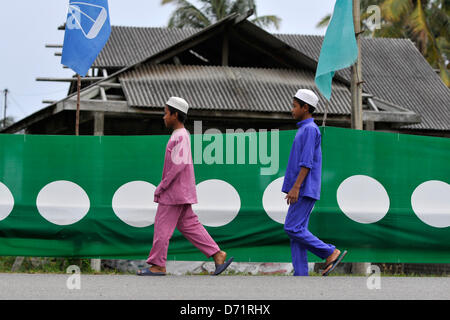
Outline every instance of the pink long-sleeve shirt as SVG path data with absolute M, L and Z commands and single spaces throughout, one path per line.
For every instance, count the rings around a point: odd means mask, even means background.
M 155 191 L 154 198 L 154 202 L 166 205 L 192 204 L 197 203 L 197 199 L 195 178 L 191 150 L 190 133 L 184 128 L 174 130 L 170 138 L 166 148 L 165 158 L 162 176 L 162 180 Z

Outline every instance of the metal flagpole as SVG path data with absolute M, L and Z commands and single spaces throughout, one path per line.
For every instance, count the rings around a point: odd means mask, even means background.
M 77 103 L 76 118 L 76 122 L 75 135 L 78 136 L 79 134 L 79 123 L 80 105 L 80 99 L 81 81 L 81 76 L 79 75 L 77 75 Z

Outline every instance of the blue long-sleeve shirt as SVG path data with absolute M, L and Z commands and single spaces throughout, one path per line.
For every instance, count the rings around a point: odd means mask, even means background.
M 291 190 L 298 177 L 301 167 L 305 167 L 311 169 L 300 187 L 299 196 L 306 196 L 320 201 L 321 177 L 322 160 L 321 143 L 321 136 L 320 131 L 313 118 L 310 118 L 296 123 L 299 128 L 294 139 L 290 154 L 282 188 L 282 192 L 287 193 Z

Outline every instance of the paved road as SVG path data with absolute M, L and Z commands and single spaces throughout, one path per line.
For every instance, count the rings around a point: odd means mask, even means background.
M 443 299 L 450 300 L 450 277 L 380 277 L 381 288 L 369 290 L 367 285 L 368 277 L 302 277 L 280 276 L 183 276 L 149 277 L 141 277 L 130 275 L 80 275 L 80 289 L 68 289 L 67 284 L 70 274 L 0 274 L 0 299 L 54 299 L 58 300 L 65 299 L 75 300 L 82 299 L 116 299 L 149 300 L 161 299 L 170 300 L 174 299 L 181 300 L 245 300 L 249 299 L 262 300 L 335 299 L 386 299 L 390 300 L 405 299 Z M 71 281 L 72 286 L 76 286 L 77 282 Z M 373 287 L 377 282 L 369 281 Z

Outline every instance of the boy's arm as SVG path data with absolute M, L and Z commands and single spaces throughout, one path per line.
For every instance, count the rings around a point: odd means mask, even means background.
M 305 167 L 301 167 L 301 169 L 295 183 L 289 192 L 286 196 L 285 199 L 287 199 L 287 204 L 289 204 L 297 202 L 300 188 L 304 180 L 308 174 L 310 170 L 310 168 Z
M 169 187 L 170 185 L 176 178 L 186 167 L 188 165 L 188 161 L 186 161 L 185 157 L 180 157 L 180 151 L 183 155 L 187 152 L 187 148 L 189 148 L 189 144 L 185 142 L 186 138 L 181 138 L 183 139 L 178 140 L 172 148 L 170 159 L 169 157 L 170 164 L 166 173 L 165 177 L 163 178 L 155 191 L 155 195 L 158 195 Z
M 311 127 L 307 127 L 302 134 L 302 149 L 301 151 L 299 165 L 301 169 L 295 183 L 285 198 L 288 204 L 297 202 L 299 195 L 300 188 L 311 169 L 312 169 L 313 165 L 314 154 L 317 137 L 317 131 Z

